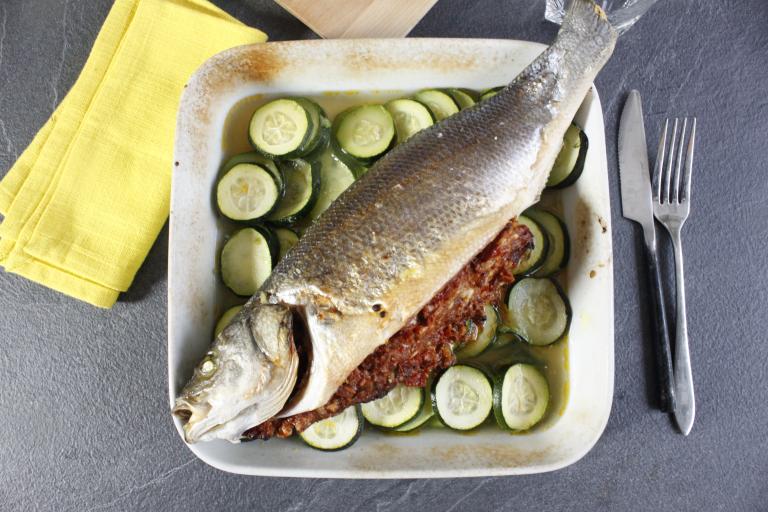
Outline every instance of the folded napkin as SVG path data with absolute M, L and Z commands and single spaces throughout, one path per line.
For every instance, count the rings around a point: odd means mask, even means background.
M 0 213 L 5 217 L 0 227 L 0 264 L 7 270 L 102 308 L 112 307 L 121 291 L 127 290 L 168 216 L 176 112 L 185 81 L 206 59 L 228 47 L 266 41 L 266 34 L 244 25 L 204 0 L 116 0 L 79 78 L 49 120 L 0 183 Z

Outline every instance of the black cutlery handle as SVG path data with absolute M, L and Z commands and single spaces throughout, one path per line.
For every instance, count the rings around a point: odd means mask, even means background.
M 655 344 L 656 367 L 659 386 L 659 409 L 664 412 L 674 412 L 675 400 L 673 370 L 671 348 L 668 325 L 665 311 L 661 275 L 656 251 L 653 246 L 646 245 L 646 252 L 649 268 L 650 289 L 654 310 L 655 332 L 654 340 Z

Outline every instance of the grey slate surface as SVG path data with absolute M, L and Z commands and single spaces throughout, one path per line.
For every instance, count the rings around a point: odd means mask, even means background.
M 607 429 L 595 448 L 575 465 L 554 473 L 512 478 L 404 481 L 366 481 L 296 480 L 231 476 L 208 467 L 186 450 L 173 428 L 168 414 L 165 346 L 167 229 L 162 232 L 133 286 L 112 311 L 101 311 L 0 271 L 0 510 L 516 510 L 768 510 L 768 341 L 764 324 L 768 316 L 766 257 L 768 250 L 768 183 L 765 153 L 768 129 L 768 5 L 764 0 L 663 0 L 621 40 L 614 56 L 597 80 L 605 111 L 611 185 L 615 267 L 616 351 L 615 398 Z M 697 421 L 689 438 L 678 435 L 667 417 L 654 409 L 646 288 L 639 230 L 621 217 L 615 155 L 617 121 L 623 99 L 630 88 L 638 88 L 644 96 L 649 144 L 655 147 L 659 124 L 667 114 L 694 114 L 699 116 L 699 150 L 695 161 L 693 214 L 685 230 L 689 320 L 698 404 Z M 0 176 L 6 172 L 75 80 L 111 4 L 110 0 L 0 0 Z M 556 29 L 542 21 L 543 0 L 440 0 L 414 31 L 413 36 L 492 37 L 551 41 Z M 310 31 L 268 0 L 221 0 L 215 2 L 245 22 L 263 28 L 274 40 L 313 37 Z

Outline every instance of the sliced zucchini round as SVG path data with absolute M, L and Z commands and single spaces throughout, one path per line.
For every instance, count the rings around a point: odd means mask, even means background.
M 328 148 L 330 144 L 330 128 L 322 128 L 317 142 L 312 150 L 305 155 L 300 157 L 304 160 L 313 163 L 319 160 L 323 154 Z
M 537 271 L 545 262 L 549 249 L 549 239 L 546 233 L 537 221 L 526 215 L 518 215 L 517 222 L 527 227 L 533 236 L 533 248 L 518 262 L 514 272 L 515 276 L 521 276 L 530 275 Z
M 285 181 L 285 191 L 284 196 L 275 209 L 267 218 L 271 222 L 283 225 L 291 223 L 307 214 L 313 207 L 321 184 L 320 169 L 317 163 L 311 163 L 301 159 L 281 161 L 282 169 Z
M 508 326 L 512 331 L 529 344 L 539 346 L 548 345 L 562 339 L 567 333 L 571 319 L 571 310 L 569 302 L 565 294 L 557 283 L 550 278 L 533 278 L 529 277 L 521 280 L 514 284 L 509 292 L 508 305 Z
M 355 179 L 354 175 L 348 166 L 335 156 L 331 150 L 327 149 L 319 159 L 321 183 L 316 202 L 308 215 L 309 220 L 315 220 L 328 208 L 333 201 L 353 183 Z
M 271 233 L 264 229 L 260 228 L 247 228 L 239 230 L 227 241 L 222 249 L 220 258 L 221 274 L 225 285 L 238 295 L 245 296 L 251 296 L 260 288 L 271 272 L 274 261 L 272 244 L 274 243 Z
M 391 390 L 382 398 L 362 404 L 361 408 L 364 418 L 370 423 L 376 426 L 388 429 L 392 429 L 400 426 L 411 420 L 421 411 L 424 400 L 424 388 L 410 387 L 400 384 Z
M 544 376 L 535 366 L 521 363 L 509 367 L 503 374 L 495 379 L 494 386 L 494 413 L 497 423 L 503 428 L 521 431 L 531 428 L 543 418 L 548 405 L 550 396 L 548 382 Z
M 567 229 L 563 221 L 554 214 L 548 211 L 536 208 L 531 208 L 525 211 L 525 215 L 538 223 L 541 228 L 546 232 L 549 243 L 549 248 L 545 258 L 540 267 L 534 271 L 537 277 L 545 277 L 553 275 L 559 272 L 567 265 L 570 254 L 570 242 Z
M 505 87 L 503 86 L 498 86 L 496 87 L 490 88 L 482 92 L 481 96 L 480 97 L 480 101 L 488 99 L 496 95 L 500 91 Z
M 274 231 L 276 237 L 279 244 L 279 253 L 278 260 L 281 260 L 290 249 L 298 243 L 299 237 L 295 231 L 287 228 L 276 228 Z
M 583 171 L 585 161 L 588 148 L 588 138 L 581 128 L 572 123 L 566 131 L 564 138 L 563 145 L 556 159 L 547 181 L 547 188 L 552 189 L 557 189 L 564 188 L 573 184 L 580 176 Z
M 412 419 L 393 429 L 398 432 L 410 432 L 420 427 L 429 421 L 434 415 L 431 399 L 425 396 L 423 402 L 422 407 L 416 416 L 412 418 Z M 427 391 L 425 389 L 424 393 L 426 396 Z M 426 389 L 430 389 L 429 384 Z
M 495 340 L 498 326 L 500 322 L 498 310 L 491 304 L 484 305 L 484 318 L 478 327 L 478 331 L 477 336 L 466 344 L 457 352 L 456 356 L 461 360 L 465 360 L 477 356 L 486 350 Z
M 290 157 L 302 152 L 311 140 L 315 129 L 313 125 L 311 113 L 296 99 L 288 98 L 281 98 L 269 102 L 258 108 L 251 119 L 249 127 L 249 134 L 250 140 L 255 149 L 268 157 Z
M 423 104 L 417 101 L 409 99 L 399 99 L 388 102 L 385 106 L 391 115 L 394 121 L 397 135 L 397 142 L 402 143 L 417 132 L 434 124 L 433 116 L 429 109 Z
M 309 113 L 312 130 L 302 148 L 297 152 L 296 156 L 309 160 L 313 160 L 310 155 L 318 156 L 322 152 L 322 148 L 318 149 L 324 142 L 327 146 L 327 140 L 330 124 L 323 109 L 316 102 L 304 97 L 293 97 L 292 99 L 301 105 Z
M 493 403 L 491 383 L 486 375 L 478 369 L 468 365 L 456 365 L 446 370 L 436 379 L 432 389 L 432 405 L 437 415 L 446 426 L 458 430 L 470 430 L 482 424 L 488 416 L 492 408 Z
M 342 150 L 351 156 L 362 161 L 370 161 L 386 152 L 391 146 L 395 139 L 395 128 L 393 118 L 383 105 L 364 105 L 348 109 L 337 116 L 333 126 L 333 136 Z
M 220 176 L 224 175 L 229 170 L 236 165 L 243 163 L 249 163 L 258 165 L 266 169 L 271 173 L 272 173 L 278 183 L 280 183 L 281 195 L 284 187 L 282 173 L 277 166 L 274 161 L 255 151 L 235 155 L 228 160 L 227 160 L 221 169 Z
M 452 98 L 461 111 L 474 105 L 476 102 L 472 95 L 470 95 L 470 91 L 465 90 L 456 88 L 449 88 L 444 91 Z
M 459 112 L 459 108 L 457 104 L 451 96 L 442 91 L 434 89 L 427 89 L 419 92 L 414 95 L 414 99 L 418 100 L 426 105 L 432 113 L 437 121 L 439 121 Z
M 344 152 L 334 137 L 331 137 L 331 146 L 334 156 L 350 169 L 357 180 L 366 173 L 373 161 L 368 160 L 364 161 L 359 160 Z
M 226 217 L 235 221 L 252 221 L 257 220 L 269 214 L 276 208 L 282 193 L 281 184 L 272 173 L 265 168 L 253 163 L 240 163 L 228 170 L 220 179 L 217 185 L 216 199 L 219 211 Z
M 351 406 L 337 415 L 317 422 L 311 425 L 300 434 L 301 439 L 308 445 L 313 448 L 324 451 L 337 451 L 347 448 L 356 442 L 362 432 L 364 422 L 358 406 Z
M 222 314 L 217 323 L 214 330 L 214 335 L 217 336 L 227 326 L 234 317 L 243 307 L 242 305 L 238 305 L 230 308 Z
M 492 344 L 493 347 L 503 347 L 508 345 L 520 339 L 512 332 L 505 332 L 501 327 L 497 332 L 496 338 Z

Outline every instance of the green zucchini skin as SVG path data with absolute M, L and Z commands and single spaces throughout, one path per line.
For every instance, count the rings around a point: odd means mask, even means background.
M 215 188 L 215 199 L 216 207 L 220 215 L 228 220 L 228 221 L 246 226 L 255 226 L 275 211 L 284 194 L 284 183 L 281 175 L 274 172 L 266 165 L 260 164 L 253 162 L 239 162 L 232 165 L 225 171 L 223 171 L 220 175 Z M 274 183 L 276 191 L 273 201 L 270 207 L 262 213 L 257 216 L 246 219 L 241 219 L 235 218 L 226 212 L 219 200 L 219 189 L 222 182 L 231 170 L 242 164 L 248 164 L 259 168 L 264 171 L 266 175 L 271 177 L 271 181 Z
M 365 422 L 360 405 L 358 404 L 350 407 L 354 407 L 354 411 L 357 419 L 357 428 L 353 435 L 349 437 L 345 443 L 339 446 L 333 447 L 323 447 L 313 443 L 309 440 L 301 432 L 299 435 L 304 442 L 310 447 L 317 450 L 327 452 L 334 452 L 344 450 L 356 443 L 363 431 Z
M 254 225 L 239 229 L 232 233 L 230 239 L 242 231 L 252 229 L 256 231 L 265 239 L 269 253 L 270 259 L 270 265 L 273 270 L 279 256 L 279 242 L 273 232 L 265 226 L 261 225 Z M 250 297 L 252 293 L 244 294 L 238 293 L 225 278 L 225 262 L 221 256 L 229 240 L 227 240 L 224 244 L 219 252 L 219 276 L 227 288 L 234 294 L 241 297 Z
M 443 425 L 454 430 L 465 431 L 473 430 L 482 424 L 488 417 L 492 411 L 493 391 L 493 384 L 492 379 L 487 372 L 479 366 L 463 363 L 449 367 L 438 374 L 433 380 L 431 388 L 431 393 L 432 407 L 435 415 Z M 468 425 L 464 427 L 454 424 L 453 425 L 444 417 L 445 413 L 441 414 L 439 404 L 440 398 L 438 394 L 438 389 L 441 379 L 445 378 L 448 372 L 460 370 L 464 368 L 468 368 L 479 372 L 486 381 L 488 386 L 489 392 L 488 400 L 490 400 L 486 414 L 480 420 Z M 482 403 L 478 405 L 482 408 Z
M 311 194 L 308 200 L 301 209 L 294 213 L 280 218 L 268 217 L 266 220 L 269 224 L 282 227 L 289 226 L 305 216 L 311 211 L 316 201 L 321 184 L 321 172 L 320 165 L 318 161 L 307 162 L 311 167 L 311 179 L 310 183 L 311 189 Z M 286 166 L 295 165 L 298 160 L 280 161 L 281 165 Z M 283 170 L 286 179 L 290 179 L 288 169 Z
M 551 345 L 560 341 L 566 337 L 569 331 L 573 315 L 569 299 L 561 286 L 555 279 L 547 277 L 526 277 L 514 283 L 510 288 L 507 298 L 507 309 L 510 315 L 513 313 L 513 309 L 509 303 L 514 289 L 529 280 L 546 280 L 553 286 L 555 291 L 562 301 L 564 306 L 565 322 L 564 326 L 558 337 L 550 341 L 544 342 L 532 339 L 520 331 L 517 326 L 513 325 L 505 324 L 505 331 L 514 333 L 519 339 L 533 346 L 544 346 Z
M 494 418 L 500 429 L 516 432 L 524 432 L 533 427 L 541 421 L 545 415 L 551 398 L 551 394 L 548 381 L 544 375 L 536 366 L 525 363 L 518 363 L 507 367 L 493 377 L 493 412 Z M 535 375 L 534 380 L 540 381 L 537 384 L 544 384 L 537 387 L 529 382 L 534 390 L 537 401 L 537 407 L 538 411 L 532 416 L 526 424 L 511 426 L 507 421 L 504 415 L 504 399 L 503 386 L 508 372 L 509 372 L 517 367 L 522 368 L 524 372 Z M 543 400 L 543 408 L 538 402 L 539 400 Z
M 274 160 L 265 157 L 260 153 L 256 151 L 252 151 L 235 155 L 230 158 L 223 164 L 219 173 L 219 178 L 225 174 L 235 166 L 241 163 L 251 163 L 260 165 L 267 169 L 280 183 L 281 195 L 284 191 L 284 178 L 281 170 Z
M 529 258 L 536 252 L 538 252 L 538 257 L 526 267 L 515 269 L 514 274 L 517 278 L 534 275 L 545 262 L 550 249 L 550 242 L 545 229 L 537 220 L 523 213 L 518 218 L 518 222 L 526 226 L 534 237 L 534 247 L 527 256 Z M 527 264 L 527 259 L 520 262 Z
M 573 169 L 566 179 L 555 185 L 545 187 L 548 190 L 558 190 L 566 188 L 574 184 L 580 177 L 583 172 L 589 145 L 589 140 L 583 129 L 579 128 L 579 132 L 580 144 L 579 153 Z
M 532 275 L 539 277 L 550 277 L 562 271 L 568 264 L 570 257 L 570 237 L 567 227 L 562 219 L 554 213 L 548 210 L 537 207 L 531 207 L 523 215 L 534 220 L 543 230 L 546 234 L 549 242 L 549 249 L 544 260 Z M 559 248 L 562 253 L 557 261 L 555 261 Z
M 362 172 L 383 156 L 396 145 L 397 141 L 395 126 L 390 114 L 384 105 L 372 104 L 368 104 L 351 107 L 338 114 L 333 121 L 331 128 L 331 133 L 332 147 L 337 156 L 357 175 L 359 169 Z M 357 114 L 364 108 L 370 108 L 377 111 L 379 106 L 382 110 L 391 121 L 392 125 L 392 134 L 386 146 L 381 147 L 381 151 L 374 155 L 369 157 L 360 157 L 352 154 L 345 149 L 343 144 L 340 139 L 339 132 L 343 128 L 346 118 Z
M 448 88 L 443 90 L 452 98 L 459 108 L 461 110 L 472 107 L 477 102 L 476 97 L 471 94 L 471 92 L 466 89 Z
M 307 148 L 313 141 L 313 137 L 317 136 L 317 129 L 316 122 L 313 118 L 313 113 L 306 108 L 305 98 L 287 97 L 282 97 L 270 101 L 260 106 L 254 113 L 249 124 L 248 135 L 249 142 L 255 150 L 264 156 L 271 159 L 287 159 L 296 158 L 307 152 Z M 306 116 L 307 126 L 301 140 L 294 149 L 276 154 L 262 147 L 254 138 L 253 131 L 257 116 L 262 109 L 268 108 L 278 102 L 292 102 L 302 109 Z

